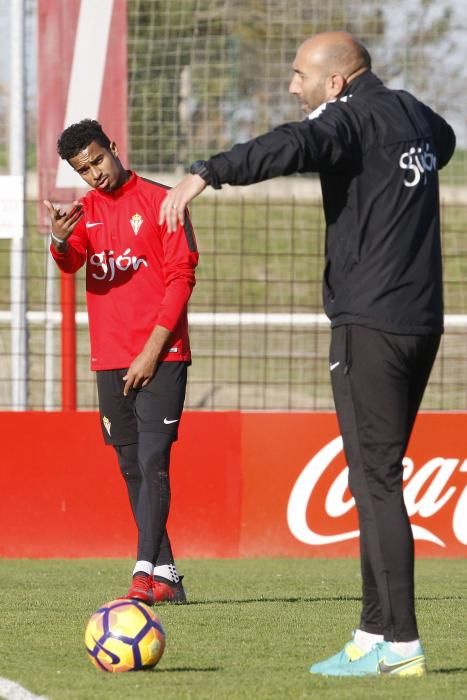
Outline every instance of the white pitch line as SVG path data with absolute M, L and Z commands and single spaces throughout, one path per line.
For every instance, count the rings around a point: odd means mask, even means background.
M 47 700 L 47 696 L 37 696 L 26 689 L 19 684 L 6 678 L 0 677 L 0 697 L 4 700 Z

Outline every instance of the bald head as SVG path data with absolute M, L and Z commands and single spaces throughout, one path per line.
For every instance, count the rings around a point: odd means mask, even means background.
M 371 58 L 366 48 L 355 36 L 346 32 L 326 32 L 315 35 L 304 41 L 298 49 L 307 61 L 326 68 L 330 72 L 341 73 L 347 81 L 353 77 L 355 73 L 359 74 L 371 68 Z
M 352 80 L 366 71 L 371 69 L 371 59 L 367 50 L 359 40 L 351 34 L 346 32 L 325 32 L 313 36 L 307 39 L 299 46 L 293 66 L 294 75 L 290 84 L 289 91 L 298 97 L 303 110 L 307 112 L 312 111 L 321 104 L 338 97 Z

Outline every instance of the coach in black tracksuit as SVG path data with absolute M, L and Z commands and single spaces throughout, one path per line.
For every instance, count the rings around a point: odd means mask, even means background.
M 171 226 L 189 201 L 208 184 L 218 189 L 222 184 L 243 185 L 297 172 L 320 172 L 327 231 L 324 282 L 324 306 L 332 326 L 330 369 L 335 403 L 349 468 L 349 482 L 359 515 L 363 588 L 363 605 L 360 629 L 375 634 L 383 634 L 386 641 L 407 642 L 419 639 L 414 608 L 413 537 L 402 495 L 402 461 L 443 330 L 443 315 L 438 172 L 450 160 L 456 144 L 453 130 L 440 116 L 406 92 L 387 89 L 372 71 L 369 55 L 361 45 L 345 53 L 345 47 L 328 58 L 329 75 L 325 85 L 313 84 L 310 68 L 298 50 L 290 90 L 311 114 L 302 122 L 290 123 L 192 166 L 191 172 L 203 178 L 188 176 L 165 198 L 165 215 Z

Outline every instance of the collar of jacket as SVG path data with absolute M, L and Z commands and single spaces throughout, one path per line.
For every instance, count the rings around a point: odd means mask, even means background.
M 367 71 L 360 75 L 350 82 L 345 89 L 339 96 L 328 102 L 324 102 L 309 114 L 305 119 L 313 120 L 321 114 L 326 108 L 328 104 L 342 101 L 346 102 L 348 98 L 353 96 L 355 94 L 361 94 L 378 86 L 383 85 L 382 81 L 373 73 L 371 71 Z
M 383 85 L 382 81 L 371 71 L 369 70 L 353 79 L 352 81 L 348 83 L 345 89 L 339 97 L 338 99 L 342 99 L 342 97 L 351 95 L 365 91 Z

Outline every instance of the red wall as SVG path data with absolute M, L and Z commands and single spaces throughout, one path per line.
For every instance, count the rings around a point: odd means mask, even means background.
M 172 465 L 173 500 L 169 526 L 177 557 L 296 556 L 352 556 L 358 553 L 356 514 L 346 485 L 345 458 L 341 449 L 336 420 L 333 413 L 224 413 L 188 412 L 183 417 L 179 441 L 174 447 Z M 103 445 L 97 414 L 93 413 L 2 413 L 3 440 L 1 473 L 3 498 L 0 514 L 0 557 L 100 557 L 134 556 L 136 532 L 113 450 Z M 467 446 L 466 429 L 467 413 L 420 414 L 407 455 L 405 496 L 415 534 L 418 555 L 464 557 L 467 552 Z

